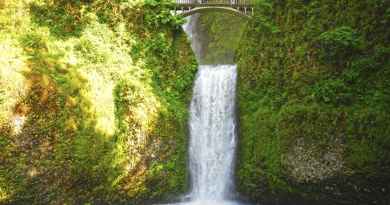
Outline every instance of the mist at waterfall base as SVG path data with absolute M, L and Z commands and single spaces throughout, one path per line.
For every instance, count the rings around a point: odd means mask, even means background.
M 237 66 L 229 64 L 216 65 L 199 65 L 198 72 L 194 83 L 193 94 L 190 109 L 189 132 L 190 130 L 189 157 L 189 169 L 191 180 L 191 189 L 189 194 L 182 198 L 182 202 L 170 203 L 172 205 L 243 205 L 234 200 L 234 165 L 235 153 L 237 142 L 235 112 L 235 103 L 237 70 Z M 202 42 L 204 37 L 197 28 L 198 14 L 188 18 L 188 23 L 183 27 L 191 41 L 192 48 L 200 64 L 202 63 L 202 56 L 204 56 Z

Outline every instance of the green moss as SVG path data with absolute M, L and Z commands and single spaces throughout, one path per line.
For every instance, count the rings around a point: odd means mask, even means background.
M 8 64 L 4 67 L 16 83 L 20 82 L 13 73 L 21 74 L 25 81 L 21 83 L 26 90 L 22 92 L 21 86 L 11 84 L 2 77 L 0 81 L 13 89 L 4 90 L 7 104 L 1 107 L 1 126 L 9 125 L 9 129 L 0 129 L 0 147 L 5 151 L 0 154 L 0 203 L 13 204 L 40 204 L 44 203 L 75 204 L 143 204 L 145 200 L 154 200 L 183 193 L 187 190 L 186 152 L 187 146 L 187 110 L 196 64 L 185 36 L 179 27 L 183 19 L 169 14 L 171 3 L 167 1 L 160 7 L 152 2 L 58 1 L 54 2 L 42 1 L 19 2 L 9 1 L 0 11 L 0 22 L 5 28 L 0 34 L 2 47 L 17 49 L 7 57 L 22 64 Z M 27 118 L 20 130 L 16 133 L 13 116 L 21 116 Z M 16 6 L 20 12 L 15 21 L 7 21 L 7 16 Z M 20 23 L 24 32 L 14 29 L 15 22 Z M 17 99 L 14 90 L 18 90 L 20 95 Z M 14 102 L 6 98 L 15 98 Z
M 333 30 L 322 33 L 318 38 L 318 42 L 320 49 L 320 56 L 319 58 L 328 63 L 335 63 L 340 65 L 338 66 L 343 66 L 342 62 L 349 60 L 349 57 L 359 52 L 362 47 L 362 40 L 359 36 L 356 31 L 349 27 L 343 26 Z
M 389 122 L 386 116 L 390 115 L 384 108 L 389 106 L 389 94 L 384 86 L 389 84 L 389 66 L 387 61 L 380 57 L 387 49 L 388 39 L 389 31 L 385 29 L 387 20 L 383 6 L 388 5 L 386 1 L 298 1 L 258 1 L 254 18 L 250 21 L 241 41 L 237 57 L 239 68 L 239 85 L 238 90 L 240 114 L 240 144 L 238 172 L 238 190 L 256 200 L 284 197 L 299 196 L 304 198 L 331 199 L 336 203 L 344 199 L 352 204 L 364 204 L 371 203 L 385 186 L 379 182 L 387 180 L 388 176 L 381 173 L 389 167 L 388 156 L 389 137 L 387 133 Z M 304 183 L 299 182 L 290 168 L 291 164 L 286 161 L 286 157 L 294 155 L 297 150 L 320 163 L 329 155 L 335 156 L 344 166 L 332 175 L 317 182 L 315 180 Z M 362 189 L 376 190 L 370 194 L 344 187 L 344 183 L 351 183 Z M 327 185 L 342 193 L 341 199 L 324 189 Z M 303 167 L 311 165 L 309 159 Z M 357 177 L 365 174 L 370 177 Z M 308 154 L 313 151 L 313 155 Z

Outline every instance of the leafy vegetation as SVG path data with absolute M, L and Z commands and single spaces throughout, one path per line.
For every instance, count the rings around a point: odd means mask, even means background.
M 0 3 L 0 204 L 139 204 L 179 195 L 188 189 L 186 165 L 188 102 L 197 64 L 181 28 L 184 19 L 170 14 L 173 4 L 168 0 L 54 0 L 7 0 Z M 204 36 L 204 63 L 238 63 L 239 71 L 238 93 L 240 132 L 237 172 L 237 190 L 254 201 L 289 202 L 298 199 L 313 201 L 324 200 L 333 204 L 389 204 L 390 136 L 390 93 L 389 36 L 390 6 L 388 0 L 256 0 L 254 17 L 248 20 L 221 13 L 208 13 L 200 17 L 200 28 Z
M 187 188 L 186 153 L 187 142 L 186 137 L 187 107 L 196 65 L 185 36 L 179 28 L 184 20 L 169 13 L 172 4 L 168 1 L 7 1 L 2 3 L 0 9 L 0 48 L 1 55 L 0 68 L 0 150 L 0 204 L 144 204 L 145 200 L 154 200 L 185 192 Z
M 299 197 L 307 199 L 326 199 L 334 204 L 343 203 L 357 204 L 388 203 L 387 193 L 389 176 L 384 170 L 389 169 L 389 131 L 388 126 L 390 122 L 388 110 L 390 93 L 386 90 L 389 85 L 389 34 L 388 1 L 335 1 L 331 0 L 319 1 L 271 1 L 257 1 L 255 17 L 250 21 L 240 44 L 237 57 L 239 68 L 240 145 L 238 172 L 238 187 L 240 192 L 257 200 L 277 199 L 283 201 Z M 370 190 L 370 194 L 358 190 Z

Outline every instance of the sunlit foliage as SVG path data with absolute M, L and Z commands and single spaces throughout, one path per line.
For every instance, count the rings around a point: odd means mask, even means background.
M 31 0 L 27 1 L 1 1 L 0 10 L 0 150 L 0 203 L 4 204 L 101 204 L 142 203 L 146 199 L 156 199 L 172 194 L 183 193 L 187 187 L 186 164 L 186 133 L 187 105 L 196 65 L 187 41 L 180 28 L 183 19 L 170 15 L 169 10 L 172 4 L 164 0 L 161 5 L 148 1 L 51 1 Z

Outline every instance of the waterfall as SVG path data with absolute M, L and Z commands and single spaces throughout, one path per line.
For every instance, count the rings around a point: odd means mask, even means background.
M 191 177 L 191 191 L 188 197 L 190 202 L 178 203 L 181 205 L 238 205 L 239 203 L 230 200 L 234 194 L 234 163 L 236 144 L 235 96 L 236 90 L 236 80 L 237 74 L 236 65 L 200 65 L 197 74 L 193 90 L 193 95 L 190 108 L 190 119 L 189 123 L 190 133 L 189 156 L 189 166 Z
M 234 189 L 234 163 L 236 143 L 235 99 L 237 70 L 236 65 L 200 65 L 198 71 L 193 90 L 193 95 L 190 108 L 190 118 L 189 125 L 190 129 L 189 162 L 191 181 L 190 203 L 202 205 L 233 204 L 233 202 L 228 202 L 228 199 L 232 198 Z M 183 27 L 190 38 L 193 50 L 197 58 L 198 62 L 202 62 L 204 36 L 197 27 L 199 18 L 199 13 L 189 18 L 189 22 Z
M 198 71 L 194 85 L 193 91 L 193 95 L 190 107 L 190 113 L 189 128 L 190 132 L 189 155 L 189 165 L 191 180 L 191 190 L 184 202 L 175 205 L 234 205 L 243 204 L 231 200 L 234 198 L 234 162 L 236 146 L 236 140 L 235 100 L 237 71 L 236 65 L 222 65 L 200 65 Z M 197 59 L 200 64 L 203 62 L 202 58 L 206 55 L 203 52 L 205 37 L 196 26 L 200 15 L 196 14 L 189 18 L 189 22 L 183 27 L 191 40 L 191 45 Z
M 190 168 L 192 187 L 190 196 L 192 200 L 199 201 L 222 201 L 231 198 L 234 184 L 233 176 L 235 151 L 236 145 L 235 104 L 236 72 L 236 65 L 200 65 L 194 87 L 192 100 L 190 110 L 191 114 L 190 121 L 190 144 L 189 148 L 190 162 Z

